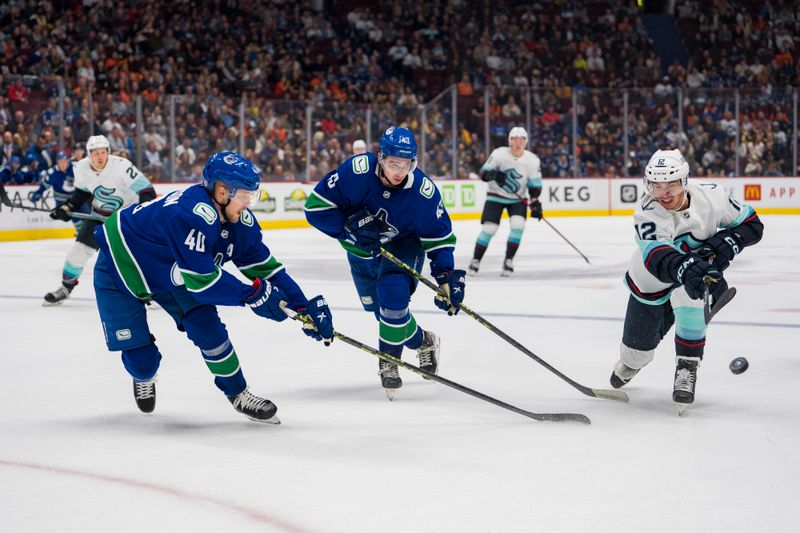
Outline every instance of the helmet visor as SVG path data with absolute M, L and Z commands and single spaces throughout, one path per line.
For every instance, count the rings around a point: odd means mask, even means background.
M 260 188 L 253 191 L 242 189 L 231 191 L 230 196 L 231 201 L 248 207 L 255 204 L 258 200 L 260 196 Z

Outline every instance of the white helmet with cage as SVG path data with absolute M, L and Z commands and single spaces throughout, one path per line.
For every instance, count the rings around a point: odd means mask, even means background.
M 513 127 L 510 131 L 508 137 L 508 141 L 510 145 L 511 138 L 522 137 L 528 142 L 528 135 L 526 130 L 522 127 L 516 126 L 518 127 Z
M 93 135 L 95 136 L 90 136 L 86 143 L 86 149 L 89 154 L 92 150 L 105 148 L 106 150 L 110 150 L 110 145 L 108 139 L 103 135 Z
M 657 150 L 650 159 L 645 169 L 644 177 L 645 187 L 648 193 L 652 195 L 652 185 L 655 183 L 665 183 L 679 180 L 684 191 L 688 183 L 689 166 L 686 160 L 678 149 L 673 150 Z

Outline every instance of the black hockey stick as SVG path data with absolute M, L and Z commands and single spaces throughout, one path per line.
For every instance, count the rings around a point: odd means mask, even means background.
M 418 374 L 425 378 L 439 383 L 497 406 L 538 421 L 550 421 L 557 422 L 572 421 L 587 424 L 592 423 L 586 415 L 575 413 L 533 413 L 504 402 L 417 367 L 391 355 L 382 352 L 338 332 L 334 332 L 334 337 L 348 344 L 385 361 L 396 364 L 401 367 Z M 305 322 L 309 320 L 307 316 L 298 314 L 290 309 L 282 306 L 286 314 L 295 320 Z
M 735 297 L 737 291 L 735 287 L 729 287 L 717 298 L 712 303 L 712 298 L 710 292 L 710 284 L 718 282 L 707 275 L 704 279 L 705 284 L 703 297 L 704 305 L 704 319 L 706 326 L 716 314 Z
M 579 254 L 587 263 L 591 265 L 591 263 L 587 256 L 582 253 L 572 242 L 568 239 L 544 217 L 540 220 L 542 220 L 558 235 Z
M 594 389 L 580 384 L 562 373 L 504 332 L 485 319 L 462 302 L 461 308 L 466 314 L 516 348 L 543 366 L 581 392 L 588 396 L 625 402 L 629 401 L 627 394 L 623 391 L 603 389 Z M 404 263 L 391 253 L 382 248 L 380 254 L 395 264 L 434 291 L 444 296 L 440 291 L 438 286 Z
M 14 203 L 8 195 L 3 184 L 0 182 L 0 202 L 4 205 L 13 209 L 18 209 L 39 212 L 50 213 L 52 209 L 41 208 Z M 106 220 L 106 217 L 98 214 L 88 214 L 69 211 L 69 217 L 84 220 L 92 220 L 102 222 Z

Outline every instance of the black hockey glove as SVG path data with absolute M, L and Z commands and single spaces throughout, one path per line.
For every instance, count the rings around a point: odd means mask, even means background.
M 723 289 L 727 286 L 724 281 L 722 272 L 716 266 L 711 264 L 694 254 L 687 254 L 679 264 L 674 276 L 676 282 L 682 284 L 690 298 L 695 299 L 699 299 L 703 298 L 706 281 L 708 281 L 709 285 L 713 284 L 712 291 L 716 293 Z
M 437 307 L 445 311 L 451 316 L 458 314 L 465 295 L 465 282 L 466 272 L 463 270 L 454 270 L 451 272 L 444 272 L 434 277 L 439 285 L 440 292 L 435 297 L 434 302 Z M 444 292 L 445 296 L 440 293 Z
M 352 241 L 357 247 L 374 255 L 378 253 L 381 246 L 391 240 L 396 234 L 396 230 L 390 226 L 382 219 L 372 215 L 365 209 L 349 217 L 343 226 L 348 239 Z
M 534 198 L 529 201 L 530 214 L 532 218 L 536 218 L 537 220 L 541 220 L 543 216 L 543 212 L 541 203 L 538 198 Z
M 255 313 L 262 317 L 280 322 L 288 318 L 281 306 L 282 294 L 278 287 L 272 284 L 267 279 L 257 278 L 253 282 L 253 292 L 244 300 L 244 304 L 248 305 Z
M 739 254 L 744 247 L 741 240 L 731 230 L 721 230 L 704 242 L 695 252 L 699 256 L 714 264 L 721 271 L 726 270 L 734 257 Z M 709 258 L 713 257 L 713 261 Z
M 332 321 L 332 315 L 326 301 L 321 294 L 308 301 L 307 307 L 300 308 L 296 312 L 307 315 L 310 319 L 311 323 L 303 322 L 303 332 L 308 336 L 318 341 L 323 341 L 325 346 L 329 346 L 333 342 L 334 336 L 334 331 Z
M 70 221 L 71 219 L 70 212 L 74 211 L 74 207 L 69 200 L 57 206 L 51 210 L 49 214 L 50 218 L 54 220 Z

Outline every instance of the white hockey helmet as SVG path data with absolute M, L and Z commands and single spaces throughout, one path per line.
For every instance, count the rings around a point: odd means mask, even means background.
M 689 166 L 686 160 L 678 149 L 672 150 L 657 150 L 650 159 L 645 169 L 644 181 L 646 190 L 651 193 L 652 184 L 668 182 L 679 180 L 684 191 L 688 182 Z
M 519 137 L 524 137 L 527 143 L 528 137 L 527 131 L 522 127 L 517 126 L 512 128 L 509 133 L 508 138 L 509 144 L 512 138 Z
M 365 141 L 361 139 L 358 139 L 352 142 L 352 152 L 355 154 L 359 154 L 363 153 L 367 150 L 367 146 Z
M 86 149 L 89 154 L 92 150 L 97 149 L 105 148 L 106 150 L 110 150 L 110 145 L 108 139 L 103 135 L 93 135 L 95 136 L 90 136 L 86 143 Z

